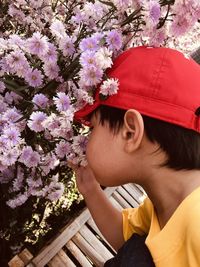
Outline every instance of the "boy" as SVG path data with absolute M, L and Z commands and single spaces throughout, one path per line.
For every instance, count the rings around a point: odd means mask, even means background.
M 146 235 L 145 243 L 150 252 L 156 267 L 200 267 L 200 261 L 200 133 L 200 66 L 192 60 L 186 58 L 179 52 L 173 49 L 165 48 L 137 47 L 122 53 L 115 61 L 113 67 L 108 71 L 108 76 L 119 80 L 119 91 L 105 100 L 100 100 L 98 87 L 93 105 L 88 105 L 75 114 L 75 119 L 85 124 L 90 123 L 92 130 L 86 152 L 88 163 L 86 168 L 74 166 L 78 187 L 83 196 L 96 224 L 109 243 L 118 251 L 133 234 Z M 140 207 L 125 209 L 121 212 L 114 208 L 101 189 L 100 184 L 104 186 L 117 186 L 127 183 L 137 183 L 143 187 L 148 196 Z

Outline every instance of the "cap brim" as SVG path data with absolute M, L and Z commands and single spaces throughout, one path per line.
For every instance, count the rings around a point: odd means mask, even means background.
M 81 109 L 76 112 L 75 112 L 74 116 L 74 120 L 78 122 L 87 126 L 91 126 L 90 125 L 89 115 L 101 104 L 96 101 L 93 105 L 88 104 Z

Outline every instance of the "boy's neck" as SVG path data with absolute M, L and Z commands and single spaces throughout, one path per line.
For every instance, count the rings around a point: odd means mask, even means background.
M 150 175 L 145 179 L 142 185 L 148 196 L 151 200 L 155 208 L 156 213 L 160 224 L 161 230 L 177 208 L 184 199 L 197 188 L 200 186 L 200 171 L 195 170 L 191 171 L 176 171 L 166 168 L 162 168 L 154 172 L 152 171 Z

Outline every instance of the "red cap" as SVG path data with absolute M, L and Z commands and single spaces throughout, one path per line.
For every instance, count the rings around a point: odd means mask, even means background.
M 89 114 L 101 105 L 105 105 L 127 110 L 132 108 L 138 110 L 141 114 L 158 119 L 200 132 L 200 66 L 194 60 L 186 58 L 182 53 L 173 49 L 161 47 L 155 48 L 143 46 L 132 48 L 122 53 L 114 62 L 113 66 L 107 73 L 109 78 L 117 78 L 119 81 L 119 89 L 117 94 L 110 96 L 105 100 L 101 100 L 99 96 L 100 86 L 97 89 L 93 106 L 88 104 L 85 107 L 75 113 L 75 120 L 87 125 L 88 123 L 87 118 Z

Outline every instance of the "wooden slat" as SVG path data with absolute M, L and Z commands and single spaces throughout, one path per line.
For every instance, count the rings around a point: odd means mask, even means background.
M 93 266 L 88 260 L 84 254 L 82 252 L 76 245 L 73 241 L 69 240 L 66 245 L 67 248 L 77 260 L 82 266 L 87 267 L 91 267 Z
M 145 190 L 142 188 L 143 187 L 137 184 L 131 183 L 128 185 L 131 185 L 135 187 L 140 191 L 141 191 L 142 194 L 146 194 Z
M 116 190 L 119 194 L 120 192 L 121 197 L 122 195 L 125 200 L 126 198 L 126 200 L 133 208 L 135 205 L 135 201 L 125 189 L 121 187 L 120 187 Z
M 128 185 L 124 185 L 123 187 L 128 193 L 131 197 L 133 201 L 132 203 L 132 207 L 139 207 L 137 206 L 141 203 L 140 202 L 135 196 L 135 192 L 132 187 Z
M 10 260 L 8 264 L 9 266 L 10 267 L 24 267 L 25 265 L 23 261 L 22 261 L 18 255 L 17 255 L 13 258 L 12 258 L 11 262 Z
M 76 267 L 76 266 L 72 261 L 65 253 L 63 250 L 60 250 L 57 255 L 53 257 L 53 259 L 49 261 L 48 266 L 51 267 Z
M 38 267 L 42 267 L 50 261 L 66 243 L 69 240 L 73 237 L 75 233 L 79 231 L 83 224 L 89 219 L 90 215 L 89 210 L 87 209 L 85 210 L 84 210 L 80 216 L 73 221 L 73 223 L 68 226 L 54 241 L 41 252 L 40 252 L 38 256 L 37 256 L 31 261 Z
M 19 255 L 19 256 L 21 259 L 25 264 L 26 266 L 28 264 L 33 257 L 33 256 L 28 249 L 24 249 Z
M 52 257 L 54 258 L 50 260 L 48 264 L 49 267 L 56 267 L 54 266 L 59 267 L 64 267 L 67 265 L 64 263 L 63 262 L 57 254 L 56 256 Z M 75 266 L 73 262 L 72 264 Z
M 140 186 L 136 184 L 128 184 L 134 191 L 134 198 L 137 199 L 135 200 L 140 202 L 138 203 L 142 203 L 147 196 L 147 195 L 143 188 Z
M 32 261 L 37 267 L 42 267 L 50 261 L 58 252 L 80 229 L 90 217 L 90 213 L 88 209 L 85 209 L 81 214 L 81 215 L 74 220 L 55 240 L 48 246 L 41 251 Z M 110 188 L 106 188 L 104 192 L 109 197 L 116 189 L 116 187 L 112 187 Z
M 113 195 L 112 195 L 115 200 L 125 209 L 125 208 L 129 208 L 130 206 L 130 205 L 118 192 L 114 192 Z
M 110 198 L 111 203 L 120 211 L 124 210 L 123 209 L 123 208 L 113 197 L 112 195 Z
M 104 265 L 105 260 L 104 259 L 89 243 L 78 233 L 72 238 L 72 240 L 83 252 L 84 253 L 88 256 L 95 265 L 100 267 Z
M 80 233 L 94 249 L 98 251 L 100 255 L 105 259 L 103 260 L 107 260 L 113 257 L 113 256 L 110 252 L 99 240 L 89 229 L 85 224 L 79 231 Z
M 51 244 L 46 247 L 30 262 L 32 255 L 28 251 L 24 251 L 10 261 L 9 264 L 12 264 L 12 260 L 16 265 L 8 265 L 11 267 L 24 267 L 25 265 L 28 267 L 44 267 L 48 263 L 50 267 L 61 267 L 65 266 L 74 267 L 75 265 L 62 249 L 65 245 L 78 261 L 79 261 L 81 265 L 91 267 L 92 265 L 89 259 L 97 266 L 103 266 L 103 263 L 108 259 L 114 256 L 116 252 L 108 243 L 102 235 L 94 222 L 88 209 L 86 208 L 74 221 L 65 227 L 63 231 Z M 109 198 L 114 207 L 115 207 L 121 212 L 124 208 L 135 207 L 142 202 L 145 196 L 144 191 L 141 187 L 135 184 L 129 184 L 117 187 L 106 188 L 104 191 Z M 98 237 L 98 236 L 104 240 L 109 247 L 113 250 L 113 254 L 106 248 Z M 97 234 L 93 233 L 85 224 L 88 224 Z
M 115 249 L 108 243 L 108 242 L 104 237 L 96 225 L 93 219 L 91 217 L 87 222 L 88 225 L 98 234 L 101 238 L 113 251 L 113 257 L 116 253 Z

